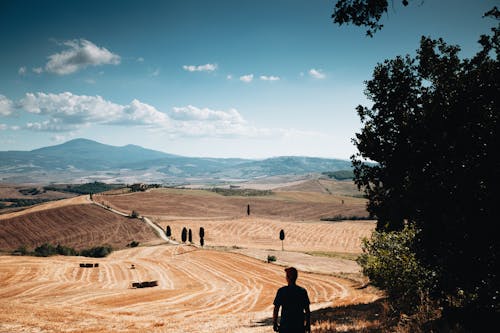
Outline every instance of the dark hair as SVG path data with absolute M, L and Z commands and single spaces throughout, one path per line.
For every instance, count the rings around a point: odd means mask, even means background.
M 298 272 L 297 272 L 296 268 L 292 267 L 287 267 L 289 268 L 285 268 L 286 275 L 288 279 L 292 282 L 294 282 L 296 281 L 298 276 Z

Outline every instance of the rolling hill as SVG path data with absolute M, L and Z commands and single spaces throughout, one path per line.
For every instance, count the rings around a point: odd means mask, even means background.
M 108 145 L 85 139 L 75 139 L 62 144 L 28 151 L 0 151 L 0 182 L 9 183 L 69 182 L 98 181 L 129 183 L 133 182 L 178 183 L 197 181 L 212 181 L 217 182 L 231 180 L 245 180 L 268 176 L 287 175 L 299 175 L 352 169 L 351 162 L 346 160 L 291 156 L 270 158 L 261 160 L 256 160 L 233 158 L 205 158 L 180 156 L 143 148 L 135 145 L 117 146 Z

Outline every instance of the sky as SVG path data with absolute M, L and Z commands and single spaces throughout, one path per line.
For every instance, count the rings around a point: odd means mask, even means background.
M 347 159 L 357 151 L 351 140 L 362 126 L 354 108 L 360 104 L 369 106 L 370 102 L 364 94 L 364 82 L 370 79 L 375 65 L 398 55 L 415 54 L 421 35 L 442 38 L 448 43 L 461 45 L 461 57 L 471 57 L 479 48 L 477 41 L 480 35 L 489 33 L 495 22 L 481 17 L 487 10 L 500 5 L 500 0 L 418 0 L 403 8 L 400 0 L 394 0 L 381 22 L 385 27 L 371 38 L 365 36 L 365 28 L 333 25 L 331 16 L 336 1 L 314 0 L 204 0 L 152 1 L 100 0 L 48 1 L 0 0 L 0 150 L 29 150 L 62 143 L 75 138 L 85 138 L 116 146 L 131 144 L 183 156 L 262 158 L 277 156 L 305 156 Z

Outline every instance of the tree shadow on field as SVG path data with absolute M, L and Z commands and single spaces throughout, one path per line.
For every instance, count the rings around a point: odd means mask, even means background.
M 342 326 L 342 332 L 351 333 L 368 333 L 381 332 L 382 320 L 384 310 L 383 299 L 379 299 L 371 303 L 322 308 L 311 312 L 311 323 L 313 327 L 319 325 L 319 329 L 313 329 L 313 332 L 338 332 L 334 327 Z M 272 317 L 270 317 L 254 323 L 251 327 L 272 326 Z

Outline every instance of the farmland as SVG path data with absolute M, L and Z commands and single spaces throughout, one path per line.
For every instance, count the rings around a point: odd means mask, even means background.
M 375 225 L 370 221 L 322 222 L 319 217 L 338 214 L 345 215 L 365 215 L 363 199 L 319 192 L 277 191 L 271 196 L 255 197 L 223 196 L 209 191 L 167 189 L 156 189 L 145 192 L 95 196 L 95 200 L 127 214 L 135 210 L 164 228 L 171 226 L 174 239 L 168 243 L 161 241 L 147 225 L 138 219 L 124 217 L 91 203 L 86 196 L 36 206 L 23 212 L 4 214 L 0 221 L 1 235 L 8 234 L 7 239 L 0 239 L 3 249 L 11 249 L 33 238 L 33 245 L 52 239 L 76 248 L 107 243 L 119 249 L 106 258 L 67 257 L 59 256 L 44 258 L 0 255 L 0 284 L 0 331 L 17 332 L 244 332 L 269 332 L 273 298 L 277 288 L 285 284 L 283 266 L 294 265 L 299 269 L 299 284 L 307 288 L 312 303 L 313 333 L 338 310 L 372 302 L 380 298 L 380 293 L 370 288 L 359 288 L 364 282 L 354 261 L 335 256 L 347 253 L 352 257 L 360 253 L 360 238 L 369 236 Z M 193 229 L 193 245 L 179 244 L 181 227 Z M 157 287 L 132 289 L 132 282 L 157 281 Z M 197 246 L 199 226 L 205 227 L 205 247 Z M 337 328 L 348 329 L 358 327 L 360 322 L 342 322 Z M 142 244 L 134 249 L 124 247 L 132 238 Z M 280 229 L 285 230 L 284 252 L 278 237 Z M 377 324 L 376 320 L 360 319 L 364 327 Z M 85 262 L 98 263 L 98 267 L 83 268 L 78 265 Z M 266 258 L 270 253 L 277 257 L 276 263 L 267 263 Z M 313 256 L 304 252 L 333 254 L 333 257 Z M 246 208 L 249 203 L 252 213 L 246 216 Z

